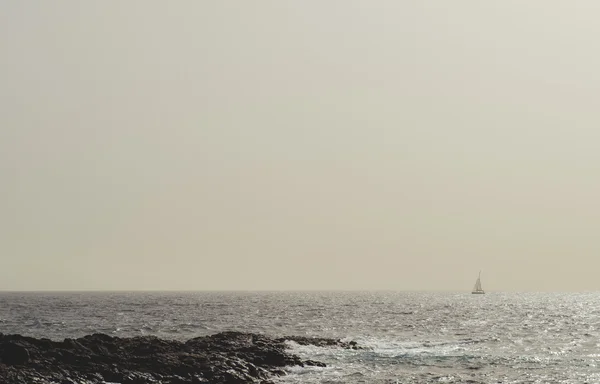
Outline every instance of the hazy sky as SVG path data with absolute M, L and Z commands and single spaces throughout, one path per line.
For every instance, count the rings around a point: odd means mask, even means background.
M 407 1 L 396 0 L 282 1 L 42 1 L 4 0 L 0 6 L 0 290 L 75 289 L 327 289 L 470 290 L 480 269 L 485 290 L 600 290 L 600 23 L 600 4 L 597 0 Z

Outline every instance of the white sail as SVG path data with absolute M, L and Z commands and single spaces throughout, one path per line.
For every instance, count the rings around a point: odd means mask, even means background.
M 473 289 L 473 291 L 477 291 L 481 290 L 481 285 L 479 277 L 476 281 L 475 285 Z

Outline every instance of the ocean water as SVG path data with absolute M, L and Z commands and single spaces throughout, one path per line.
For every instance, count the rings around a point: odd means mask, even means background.
M 275 336 L 296 335 L 332 337 L 358 341 L 366 349 L 350 350 L 305 346 L 289 343 L 290 350 L 304 357 L 328 363 L 326 368 L 288 368 L 288 375 L 277 380 L 282 383 L 600 383 L 600 293 L 488 293 L 482 296 L 465 293 L 362 292 L 191 292 L 153 293 L 0 293 L 0 332 L 59 339 L 99 332 L 120 336 L 153 335 L 173 339 L 184 339 L 229 330 L 256 332 Z

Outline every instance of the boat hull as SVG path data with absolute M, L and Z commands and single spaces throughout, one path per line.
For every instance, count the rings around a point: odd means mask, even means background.
M 472 294 L 483 294 L 486 292 L 482 291 L 473 291 Z

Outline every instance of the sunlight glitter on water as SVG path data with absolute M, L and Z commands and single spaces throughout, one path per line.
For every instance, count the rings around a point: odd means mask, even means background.
M 0 332 L 61 339 L 97 332 L 111 333 L 120 336 L 154 335 L 171 339 L 183 339 L 230 330 L 263 333 L 275 336 L 302 335 L 340 338 L 357 341 L 365 348 L 359 351 L 299 346 L 290 342 L 290 349 L 307 359 L 319 360 L 328 364 L 327 368 L 289 368 L 289 375 L 278 380 L 293 383 L 409 383 L 438 382 L 463 383 L 599 382 L 600 295 L 594 293 L 544 294 L 491 293 L 474 298 L 468 293 L 362 292 L 297 292 L 155 293 L 0 294 Z

